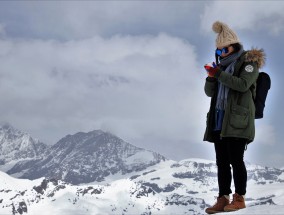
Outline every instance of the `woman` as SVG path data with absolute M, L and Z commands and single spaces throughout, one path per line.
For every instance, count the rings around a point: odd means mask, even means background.
M 235 211 L 246 207 L 245 203 L 245 199 L 247 180 L 247 174 L 246 167 L 244 163 L 244 152 L 247 145 L 254 140 L 255 132 L 255 108 L 253 98 L 255 91 L 256 81 L 259 73 L 259 69 L 264 65 L 265 57 L 263 50 L 256 50 L 244 51 L 241 43 L 235 32 L 224 23 L 218 21 L 213 24 L 212 29 L 217 33 L 216 46 L 216 63 L 204 65 L 208 75 L 205 84 L 205 92 L 207 96 L 211 97 L 211 102 L 210 109 L 207 115 L 207 125 L 204 137 L 204 141 L 213 142 L 215 147 L 219 193 L 216 204 L 206 209 L 206 213 L 211 214 L 221 212 Z M 232 175 L 234 181 L 235 191 L 231 203 L 228 196 L 232 193 L 231 188 Z M 232 165 L 233 175 L 231 172 Z

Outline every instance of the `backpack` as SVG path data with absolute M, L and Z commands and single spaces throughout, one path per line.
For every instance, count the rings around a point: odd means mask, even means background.
M 256 82 L 256 94 L 254 100 L 256 112 L 255 110 L 255 119 L 259 119 L 263 118 L 263 114 L 265 106 L 265 102 L 267 97 L 268 91 L 270 89 L 271 85 L 271 81 L 270 77 L 267 73 L 263 72 L 260 72 L 258 78 Z

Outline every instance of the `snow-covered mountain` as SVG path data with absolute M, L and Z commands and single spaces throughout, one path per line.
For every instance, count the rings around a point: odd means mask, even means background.
M 21 178 L 34 179 L 44 177 L 62 180 L 66 182 L 74 184 L 87 183 L 95 181 L 103 181 L 107 175 L 119 174 L 123 175 L 127 173 L 139 171 L 165 160 L 165 157 L 156 153 L 134 146 L 111 134 L 100 130 L 96 130 L 87 133 L 81 132 L 72 135 L 68 135 L 62 139 L 50 148 L 48 153 L 44 159 L 34 162 L 32 166 L 28 163 L 24 162 L 19 162 L 11 169 L 6 173 L 19 175 L 22 172 Z
M 33 162 L 42 158 L 48 147 L 43 143 L 33 138 L 28 134 L 20 131 L 14 128 L 10 124 L 5 124 L 0 127 L 0 170 L 6 171 L 12 167 L 16 162 L 20 161 L 28 163 L 33 163 Z
M 112 176 L 107 176 L 109 183 L 93 183 L 82 185 L 73 185 L 57 180 L 50 180 L 42 178 L 32 181 L 25 179 L 15 179 L 4 173 L 0 173 L 0 202 L 1 214 L 23 214 L 32 215 L 39 214 L 46 215 L 53 214 L 57 215 L 66 214 L 70 215 L 75 214 L 163 214 L 204 214 L 204 209 L 215 202 L 214 196 L 218 193 L 217 186 L 216 167 L 214 162 L 200 159 L 189 159 L 178 162 L 167 160 L 135 173 L 130 173 L 126 174 L 124 179 L 113 180 Z M 284 208 L 284 171 L 274 168 L 270 168 L 247 164 L 249 177 L 248 182 L 248 191 L 246 197 L 247 208 L 230 214 L 283 214 Z
M 109 133 L 98 130 L 86 133 L 80 132 L 73 135 L 68 135 L 49 148 L 40 142 L 35 140 L 26 134 L 6 125 L 0 129 L 1 140 L 0 151 L 2 166 L 6 170 L 11 167 L 7 172 L 17 177 L 25 177 L 30 179 L 16 179 L 0 171 L 0 214 L 24 214 L 31 215 L 40 214 L 44 215 L 55 214 L 136 214 L 204 214 L 204 209 L 215 202 L 214 196 L 218 194 L 217 183 L 217 171 L 215 162 L 201 159 L 189 159 L 178 162 L 169 160 L 159 154 L 136 147 Z M 283 214 L 284 208 L 284 170 L 260 166 L 247 163 L 248 177 L 248 191 L 246 196 L 247 208 L 235 213 L 240 214 Z

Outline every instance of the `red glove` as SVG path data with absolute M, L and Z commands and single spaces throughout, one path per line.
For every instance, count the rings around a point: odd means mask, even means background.
M 217 74 L 218 69 L 219 69 L 215 63 L 214 61 L 213 63 L 209 63 L 205 65 L 204 66 L 205 70 L 206 70 L 209 77 L 215 77 L 216 72 Z

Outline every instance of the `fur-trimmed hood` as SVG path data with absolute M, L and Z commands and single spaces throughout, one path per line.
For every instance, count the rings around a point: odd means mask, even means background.
M 264 50 L 262 49 L 252 48 L 252 49 L 247 51 L 245 55 L 245 61 L 248 62 L 253 62 L 257 63 L 258 68 L 262 68 L 264 65 L 266 60 L 266 56 Z

